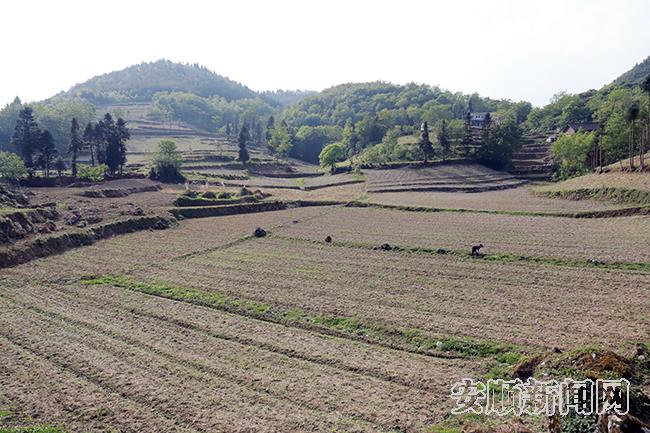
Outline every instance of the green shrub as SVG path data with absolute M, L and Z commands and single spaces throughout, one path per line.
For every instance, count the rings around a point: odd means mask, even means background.
M 77 178 L 87 180 L 94 182 L 99 182 L 104 180 L 104 176 L 108 169 L 108 168 L 105 164 L 101 164 L 93 167 L 88 165 L 83 164 L 79 164 L 77 168 Z
M 334 169 L 337 162 L 343 159 L 345 155 L 343 143 L 337 142 L 326 145 L 319 154 L 320 167 Z
M 23 177 L 27 176 L 29 173 L 22 160 L 18 155 L 12 153 L 0 151 L 0 178 L 11 180 L 18 180 Z
M 578 132 L 571 135 L 562 135 L 552 144 L 552 151 L 553 157 L 558 167 L 557 177 L 563 179 L 584 174 L 589 170 L 588 160 L 588 156 L 593 146 L 595 139 L 595 133 Z

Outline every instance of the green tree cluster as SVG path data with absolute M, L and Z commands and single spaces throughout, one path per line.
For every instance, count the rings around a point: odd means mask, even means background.
M 563 179 L 573 176 L 585 174 L 589 169 L 589 160 L 588 156 L 593 147 L 596 136 L 594 132 L 588 133 L 581 131 L 571 135 L 562 135 L 553 143 L 552 148 L 553 157 L 558 165 L 558 178 Z
M 181 173 L 182 158 L 177 149 L 176 142 L 169 140 L 161 140 L 158 145 L 157 151 L 153 159 L 153 166 L 149 175 L 151 179 L 158 180 L 163 182 L 174 183 L 182 182 L 184 178 Z

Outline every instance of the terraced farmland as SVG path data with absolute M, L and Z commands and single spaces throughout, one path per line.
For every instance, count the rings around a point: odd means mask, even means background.
M 628 353 L 650 338 L 650 297 L 649 216 L 590 219 L 473 212 L 417 212 L 392 209 L 320 206 L 259 213 L 184 220 L 172 229 L 127 234 L 0 271 L 0 427 L 50 423 L 71 432 L 103 431 L 138 432 L 287 432 L 318 431 L 351 432 L 427 432 L 450 421 L 450 386 L 463 377 L 482 378 L 509 375 L 517 363 L 540 354 L 590 347 Z M 596 206 L 590 201 L 569 202 L 533 196 L 521 188 L 485 205 L 515 209 L 541 209 L 554 213 L 562 206 Z M 363 183 L 307 191 L 273 188 L 275 198 L 351 197 L 363 192 Z M 448 204 L 505 194 L 506 190 L 473 194 L 416 192 L 403 194 L 407 199 L 444 196 Z M 163 208 L 162 191 L 120 197 Z M 469 245 L 484 242 L 486 257 L 469 257 Z M 267 230 L 266 237 L 252 237 L 256 226 Z M 526 420 L 539 431 L 540 420 Z M 370 200 L 392 193 L 370 194 Z
M 391 192 L 412 191 L 477 192 L 513 188 L 525 184 L 526 182 L 506 173 L 495 171 L 481 165 L 469 163 L 460 163 L 456 164 L 448 164 L 429 167 L 408 167 L 397 169 L 385 169 L 365 170 L 368 181 L 367 192 Z
M 566 200 L 554 199 L 535 195 L 532 190 L 526 187 L 519 187 L 512 189 L 481 192 L 470 194 L 460 194 L 431 191 L 426 192 L 374 193 L 370 195 L 368 202 L 392 205 L 419 206 L 436 208 L 486 210 L 513 212 L 573 212 L 616 209 L 622 206 L 604 201 L 584 200 Z

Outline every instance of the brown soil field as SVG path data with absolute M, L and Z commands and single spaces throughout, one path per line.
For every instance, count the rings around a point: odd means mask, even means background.
M 300 224 L 285 227 L 277 234 L 321 241 L 329 234 L 334 239 L 379 245 L 383 243 L 413 247 L 470 250 L 471 245 L 484 244 L 483 252 L 490 254 L 499 253 L 549 258 L 629 262 L 650 262 L 650 250 L 645 246 L 650 245 L 650 217 L 644 216 L 613 218 L 584 219 L 473 213 L 445 212 L 411 212 L 374 208 L 340 208 Z
M 486 365 L 473 360 L 434 358 L 367 343 L 272 323 L 108 286 L 86 286 L 78 282 L 80 276 L 87 273 L 132 272 L 162 263 L 182 263 L 181 255 L 221 246 L 248 234 L 257 225 L 297 224 L 332 208 L 308 208 L 260 214 L 186 221 L 181 226 L 166 233 L 134 233 L 4 271 L 0 277 L 0 352 L 4 361 L 0 369 L 0 388 L 9 410 L 24 419 L 60 424 L 70 431 L 279 431 L 422 431 L 433 422 L 439 422 L 450 407 L 449 399 L 442 398 L 453 381 L 485 371 Z
M 282 188 L 264 188 L 263 192 L 272 194 L 271 199 L 292 200 L 335 200 L 344 202 L 356 200 L 364 195 L 365 186 L 364 183 L 352 183 L 354 184 L 341 185 L 307 191 L 303 191 L 294 189 Z
M 4 269 L 0 271 L 4 274 L 19 273 L 26 267 L 30 267 L 30 273 L 33 277 L 46 278 L 52 277 L 63 278 L 69 274 L 77 278 L 89 274 L 117 273 L 126 272 L 133 268 L 146 266 L 168 260 L 174 257 L 226 244 L 252 234 L 256 227 L 271 229 L 283 224 L 291 224 L 295 221 L 309 220 L 331 209 L 327 207 L 308 207 L 261 213 L 185 220 L 177 227 L 164 231 L 143 231 L 99 242 L 97 244 L 69 251 L 64 254 L 41 259 L 14 269 Z
M 66 418 L 71 410 L 77 416 L 68 426 L 86 429 L 96 423 L 104 429 L 117 428 L 121 431 L 324 431 L 389 431 L 397 427 L 407 430 L 419 429 L 436 420 L 431 402 L 435 395 L 444 392 L 449 378 L 457 380 L 478 368 L 476 364 L 412 356 L 355 342 L 333 340 L 307 332 L 254 321 L 197 307 L 189 307 L 165 300 L 149 300 L 129 293 L 117 294 L 110 288 L 88 289 L 54 285 L 21 288 L 20 292 L 2 293 L 0 350 L 7 359 L 37 358 L 37 365 L 42 364 L 58 378 L 53 387 L 59 392 L 44 401 L 35 401 L 32 393 L 39 390 L 45 377 L 21 377 L 16 371 L 22 363 L 13 361 L 1 379 L 5 398 L 46 411 L 35 415 Z M 46 306 L 42 302 L 45 295 L 49 300 Z
M 337 316 L 358 317 L 363 320 L 419 329 L 435 337 L 463 336 L 535 347 L 541 346 L 570 348 L 588 344 L 596 344 L 610 347 L 639 338 L 648 338 L 649 321 L 644 315 L 650 306 L 645 290 L 650 283 L 650 272 L 624 271 L 517 263 L 501 263 L 442 255 L 423 255 L 343 247 L 270 237 L 266 239 L 254 239 L 220 248 L 207 250 L 189 257 L 134 270 L 133 274 L 138 281 L 157 281 L 180 287 L 195 287 L 204 290 L 220 290 L 231 296 L 284 307 Z M 626 325 L 628 316 L 636 318 L 633 325 Z M 520 307 L 525 298 L 525 308 Z
M 492 210 L 499 211 L 530 212 L 568 212 L 602 210 L 619 208 L 622 206 L 606 202 L 590 200 L 569 200 L 549 198 L 537 196 L 527 186 L 505 190 L 470 193 L 424 192 L 372 193 L 369 200 L 372 203 L 457 209 Z
M 486 378 L 496 370 L 507 375 L 514 364 L 503 365 L 501 355 L 532 356 L 556 348 L 565 352 L 588 346 L 631 354 L 637 343 L 650 341 L 650 271 L 644 264 L 635 268 L 591 266 L 585 262 L 593 258 L 607 262 L 649 262 L 650 216 L 589 219 L 455 212 L 414 212 L 373 208 L 318 206 L 267 212 L 183 220 L 174 228 L 121 235 L 0 271 L 0 415 L 0 428 L 51 423 L 68 432 L 431 432 L 433 425 L 446 422 L 453 402 L 449 397 L 450 386 L 463 377 Z M 364 183 L 304 191 L 280 188 L 262 188 L 277 200 L 365 200 L 416 206 L 538 212 L 574 211 L 616 208 L 604 202 L 574 201 L 536 197 L 526 188 L 472 194 L 420 192 L 364 194 Z M 98 209 L 105 220 L 119 217 L 122 211 L 139 206 L 146 215 L 167 210 L 184 185 L 112 198 L 79 197 L 84 188 L 35 189 L 34 204 L 55 201 L 63 212 L 71 206 Z M 437 254 L 428 249 L 466 250 L 477 242 L 485 243 L 486 258 L 472 258 L 462 253 Z M 384 243 L 412 248 L 387 251 L 372 248 Z M 269 232 L 265 238 L 251 236 L 258 226 Z M 126 189 L 136 184 L 131 180 L 109 185 Z M 528 256 L 539 260 L 511 260 L 507 257 Z M 335 242 L 322 242 L 330 234 Z

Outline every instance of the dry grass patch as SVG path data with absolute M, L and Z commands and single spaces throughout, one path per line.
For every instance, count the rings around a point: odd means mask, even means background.
M 622 206 L 600 201 L 588 200 L 575 201 L 549 198 L 536 195 L 528 188 L 523 187 L 499 191 L 493 191 L 474 193 L 450 192 L 411 192 L 389 193 L 377 193 L 371 194 L 369 201 L 375 203 L 393 205 L 419 206 L 454 209 L 490 210 L 512 212 L 574 212 L 616 209 Z

